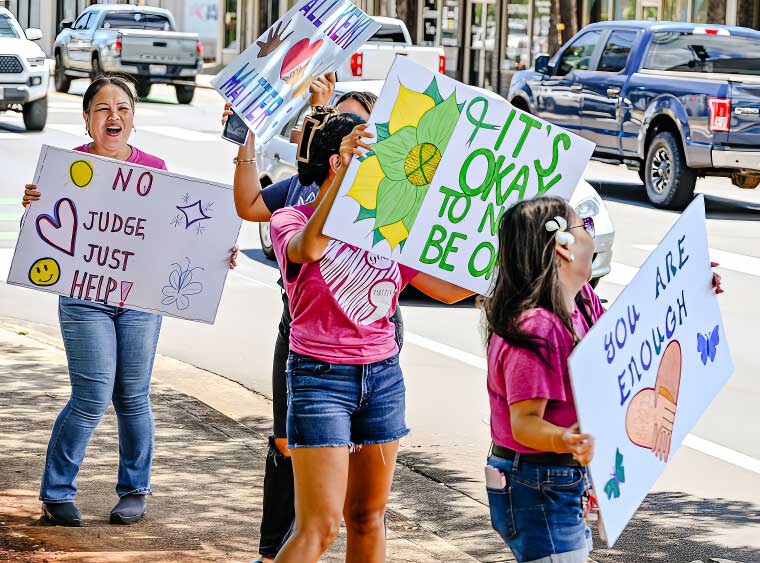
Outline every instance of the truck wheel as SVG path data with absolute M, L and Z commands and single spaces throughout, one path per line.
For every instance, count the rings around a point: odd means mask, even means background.
M 178 102 L 181 104 L 190 104 L 193 98 L 195 90 L 195 86 L 175 85 L 175 89 Z
M 757 188 L 760 184 L 760 175 L 733 174 L 731 178 L 733 185 L 743 189 L 752 189 Z
M 97 54 L 92 57 L 92 78 L 93 80 L 103 73 L 102 67 L 100 63 L 98 55 Z
M 65 75 L 65 69 L 63 64 L 61 55 L 56 52 L 55 59 L 54 84 L 57 92 L 68 93 L 70 88 L 71 80 L 68 76 Z
M 682 210 L 686 207 L 693 197 L 697 175 L 695 170 L 688 167 L 685 158 L 680 142 L 672 133 L 666 131 L 658 134 L 651 143 L 647 151 L 644 174 L 645 185 L 648 198 L 657 207 Z
M 48 107 L 47 101 L 47 97 L 46 97 L 27 103 L 23 105 L 23 119 L 25 126 L 28 131 L 40 131 L 44 129 L 46 123 Z
M 270 228 L 270 222 L 259 222 L 259 231 L 261 244 L 263 253 L 268 259 L 272 260 L 276 259 L 271 239 Z
M 139 98 L 147 98 L 150 93 L 152 85 L 149 81 L 145 80 L 138 80 L 136 83 L 136 91 Z

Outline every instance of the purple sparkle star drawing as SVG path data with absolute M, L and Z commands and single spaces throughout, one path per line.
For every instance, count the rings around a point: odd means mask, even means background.
M 212 218 L 204 212 L 200 199 L 194 203 L 186 206 L 177 206 L 176 208 L 185 215 L 186 222 L 185 229 L 196 223 L 208 219 Z

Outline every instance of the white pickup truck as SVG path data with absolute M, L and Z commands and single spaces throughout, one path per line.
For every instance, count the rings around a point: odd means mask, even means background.
M 174 18 L 170 11 L 155 7 L 111 4 L 96 4 L 86 9 L 75 22 L 64 20 L 54 46 L 55 66 L 55 86 L 59 92 L 68 92 L 72 78 L 88 78 L 103 72 L 119 72 L 131 75 L 136 79 L 137 92 L 140 97 L 147 97 L 154 82 L 174 85 L 178 101 L 182 104 L 191 103 L 195 89 L 195 77 L 202 69 L 202 45 L 197 34 L 177 32 Z
M 32 41 L 42 38 L 41 30 L 31 28 L 24 31 L 10 11 L 0 6 L 0 113 L 7 111 L 22 112 L 26 130 L 39 131 L 45 128 L 47 116 L 47 95 L 49 76 L 49 67 L 42 49 Z
M 399 19 L 383 17 L 372 17 L 375 21 L 381 24 L 381 28 L 347 61 L 337 71 L 337 81 L 368 80 L 384 80 L 396 56 L 405 56 L 433 71 L 445 73 L 446 61 L 443 47 L 432 47 L 414 46 L 405 23 Z

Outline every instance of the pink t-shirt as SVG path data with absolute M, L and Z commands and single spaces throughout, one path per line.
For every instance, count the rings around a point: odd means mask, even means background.
M 521 318 L 521 327 L 524 332 L 547 339 L 548 345 L 543 353 L 548 363 L 545 363 L 530 350 L 511 346 L 495 333 L 492 337 L 488 349 L 488 391 L 491 410 L 491 435 L 494 443 L 522 453 L 535 453 L 536 451 L 517 442 L 512 435 L 509 410 L 509 405 L 522 401 L 540 398 L 548 399 L 544 419 L 558 426 L 568 427 L 575 423 L 577 419 L 568 367 L 568 359 L 574 347 L 573 338 L 558 316 L 545 309 L 538 308 L 525 312 Z M 591 303 L 587 307 L 588 314 L 594 323 L 605 310 L 590 285 L 585 285 L 581 291 L 584 298 Z M 581 312 L 577 308 L 572 315 L 573 325 L 577 335 L 582 338 L 590 328 Z
M 297 353 L 313 357 L 325 362 L 339 364 L 369 364 L 389 358 L 398 352 L 395 336 L 395 327 L 389 320 L 397 305 L 398 294 L 418 272 L 388 259 L 336 240 L 329 241 L 325 254 L 319 261 L 302 265 L 290 263 L 287 258 L 288 242 L 304 228 L 315 209 L 305 205 L 282 208 L 273 214 L 270 221 L 272 243 L 283 277 L 286 292 L 289 298 L 291 315 L 290 349 Z
M 165 162 L 159 158 L 144 152 L 130 145 L 132 153 L 126 161 L 127 162 L 150 167 L 163 170 L 167 170 Z M 89 144 L 85 144 L 73 149 L 80 152 L 90 153 Z

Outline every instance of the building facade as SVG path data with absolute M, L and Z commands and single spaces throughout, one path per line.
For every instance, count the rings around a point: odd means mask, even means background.
M 604 20 L 634 19 L 739 25 L 760 30 L 760 0 L 352 0 L 370 15 L 398 17 L 405 21 L 416 44 L 443 47 L 446 54 L 447 74 L 464 82 L 505 94 L 513 72 L 530 66 L 538 54 L 550 53 L 586 24 Z M 297 0 L 100 0 L 101 3 L 118 3 L 159 6 L 174 12 L 179 30 L 199 32 L 204 45 L 204 57 L 225 65 L 292 7 Z M 0 0 L 0 4 L 14 11 L 23 27 L 39 27 L 43 32 L 42 47 L 49 55 L 61 20 L 72 20 L 85 8 L 98 0 Z

